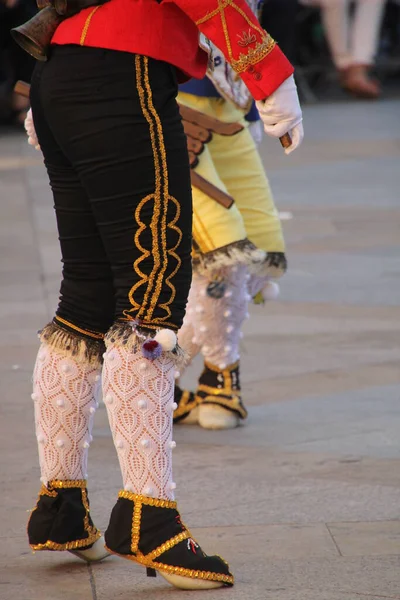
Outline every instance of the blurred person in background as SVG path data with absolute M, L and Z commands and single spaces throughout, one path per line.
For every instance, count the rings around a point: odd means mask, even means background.
M 195 391 L 183 390 L 176 384 L 174 421 L 189 424 L 197 424 L 206 429 L 228 429 L 238 427 L 248 415 L 242 401 L 240 379 L 240 344 L 242 326 L 248 315 L 248 308 L 253 299 L 258 304 L 275 297 L 279 288 L 273 280 L 282 276 L 286 269 L 285 245 L 279 216 L 257 146 L 262 137 L 261 121 L 255 104 L 247 88 L 237 76 L 218 48 L 212 46 L 213 63 L 202 80 L 193 79 L 179 87 L 178 103 L 202 116 L 204 121 L 215 119 L 221 129 L 212 130 L 212 137 L 196 152 L 197 158 L 192 167 L 196 173 L 222 193 L 230 195 L 234 202 L 229 208 L 222 205 L 206 190 L 192 186 L 193 202 L 193 276 L 185 318 L 178 335 L 179 342 L 192 360 L 198 353 L 202 354 L 204 366 Z M 255 15 L 260 7 L 257 0 L 245 0 Z M 244 47 L 249 40 L 243 35 L 240 44 Z M 225 132 L 221 131 L 222 124 L 228 125 Z M 195 146 L 189 141 L 189 152 Z M 190 141 L 191 130 L 187 128 Z
M 350 0 L 317 0 L 321 7 L 323 24 L 334 63 L 339 75 L 341 86 L 349 92 L 358 97 L 373 99 L 378 98 L 381 92 L 379 82 L 370 77 L 370 71 L 374 64 L 378 44 L 380 27 L 383 15 L 385 0 L 356 0 L 353 13 Z
M 23 51 L 11 38 L 10 29 L 18 26 L 31 18 L 37 12 L 36 3 L 32 0 L 0 0 L 0 123 L 23 125 L 29 105 L 28 99 L 14 93 L 13 88 L 18 79 L 30 82 L 35 62 L 33 58 Z
M 259 4 L 261 5 L 259 10 L 261 15 L 260 20 L 264 29 L 268 26 L 270 34 L 277 42 L 282 50 L 291 61 L 294 61 L 296 19 L 299 6 L 298 0 L 265 0 Z

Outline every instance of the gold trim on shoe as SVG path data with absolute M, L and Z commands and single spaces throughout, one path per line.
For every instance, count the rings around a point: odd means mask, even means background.
M 48 487 L 55 489 L 64 489 L 77 488 L 86 489 L 87 485 L 87 481 L 83 479 L 79 480 L 50 480 L 48 483 Z
M 174 412 L 173 418 L 176 419 L 180 418 L 183 415 L 187 413 L 188 414 L 198 406 L 199 402 L 197 397 L 194 393 L 192 401 L 190 401 L 191 392 L 187 390 L 183 390 L 179 403 L 178 408 Z
M 205 360 L 205 368 L 210 370 L 223 376 L 223 387 L 214 387 L 203 384 L 199 384 L 196 393 L 197 402 L 199 405 L 204 404 L 214 404 L 230 410 L 239 414 L 242 419 L 245 419 L 248 415 L 247 411 L 241 403 L 241 397 L 240 390 L 233 387 L 232 376 L 232 372 L 239 367 L 239 361 L 233 363 L 222 369 L 218 368 Z M 199 392 L 204 392 L 206 396 L 199 396 Z
M 177 509 L 177 502 L 165 499 L 159 499 L 133 493 L 126 490 L 120 490 L 118 497 L 127 499 L 132 501 L 136 503 L 140 503 L 146 505 L 159 507 L 164 508 L 168 508 Z
M 100 531 L 95 527 L 90 525 L 89 518 L 89 504 L 86 490 L 87 484 L 87 480 L 52 480 L 48 482 L 48 486 L 42 485 L 39 494 L 39 498 L 44 495 L 52 497 L 57 497 L 57 493 L 54 489 L 64 489 L 81 488 L 82 503 L 85 509 L 85 514 L 83 523 L 84 529 L 88 534 L 87 538 L 64 543 L 62 544 L 49 540 L 41 544 L 30 544 L 31 550 L 36 551 L 48 550 L 57 551 L 69 551 L 84 548 L 96 542 L 102 535 Z M 33 508 L 32 513 L 37 509 L 37 505 Z
M 150 561 L 145 561 L 146 557 L 142 555 L 144 557 L 139 556 L 125 555 L 115 552 L 105 545 L 106 550 L 110 553 L 123 558 L 130 560 L 148 568 L 154 569 L 157 571 L 162 571 L 174 575 L 178 575 L 195 580 L 200 579 L 225 583 L 234 584 L 234 577 L 207 571 L 201 571 L 183 568 Z
M 134 503 L 134 507 L 132 519 L 132 529 L 131 550 L 135 555 L 120 554 L 114 551 L 105 544 L 105 549 L 109 552 L 113 554 L 137 563 L 149 569 L 189 578 L 194 580 L 198 579 L 233 584 L 234 580 L 233 576 L 229 576 L 208 571 L 202 571 L 160 563 L 154 560 L 181 542 L 192 537 L 188 529 L 182 523 L 184 530 L 179 534 L 166 541 L 146 555 L 142 554 L 138 547 L 140 538 L 140 531 L 143 505 L 174 509 L 177 510 L 177 503 L 174 501 L 154 498 L 133 493 L 126 490 L 120 490 L 118 497 L 130 500 Z
M 247 411 L 240 403 L 240 396 L 232 396 L 231 399 L 227 399 L 216 394 L 223 391 L 221 390 L 214 390 L 214 388 L 208 388 L 210 393 L 213 394 L 200 399 L 202 404 L 212 404 L 226 408 L 238 413 L 244 420 L 247 416 Z M 199 390 L 205 391 L 206 386 L 199 386 Z
M 83 548 L 92 544 L 98 540 L 101 536 L 101 532 L 97 531 L 86 539 L 77 540 L 72 542 L 68 542 L 64 544 L 60 544 L 49 540 L 44 544 L 30 545 L 31 549 L 34 551 L 50 550 L 55 551 L 68 551 Z

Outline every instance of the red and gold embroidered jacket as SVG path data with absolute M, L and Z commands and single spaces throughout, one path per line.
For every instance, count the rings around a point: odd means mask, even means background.
M 52 40 L 53 44 L 77 44 L 141 54 L 170 63 L 179 69 L 181 82 L 191 77 L 201 78 L 205 75 L 208 58 L 207 54 L 199 45 L 199 31 L 211 40 L 225 55 L 235 71 L 240 75 L 256 100 L 264 99 L 277 89 L 282 82 L 293 73 L 293 67 L 272 39 L 260 26 L 244 0 L 111 0 L 106 4 L 86 9 L 61 23 L 57 29 Z

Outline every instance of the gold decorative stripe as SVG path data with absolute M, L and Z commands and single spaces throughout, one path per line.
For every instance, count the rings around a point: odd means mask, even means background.
M 152 561 L 160 556 L 165 552 L 169 550 L 178 544 L 186 539 L 190 538 L 190 534 L 189 531 L 183 531 L 183 532 L 170 539 L 166 542 L 161 545 L 150 553 L 145 556 L 145 559 Z
M 151 304 L 146 317 L 151 320 L 160 295 L 164 276 L 168 265 L 168 256 L 174 257 L 176 261 L 176 266 L 165 280 L 165 284 L 171 289 L 171 295 L 168 301 L 160 305 L 160 308 L 164 309 L 166 313 L 166 317 L 161 319 L 163 321 L 171 316 L 171 312 L 169 305 L 174 301 L 176 293 L 175 287 L 171 281 L 178 271 L 181 265 L 181 259 L 175 251 L 180 244 L 183 236 L 181 229 L 176 224 L 180 217 L 180 205 L 176 198 L 169 194 L 169 184 L 167 160 L 162 126 L 160 118 L 154 106 L 152 98 L 152 91 L 150 86 L 148 68 L 148 58 L 145 56 L 145 69 L 144 78 L 146 91 L 148 95 L 148 102 L 150 111 L 155 120 L 157 131 L 157 137 L 159 144 L 159 150 L 161 157 L 161 166 L 164 185 L 163 188 L 163 200 L 162 223 L 161 233 L 163 265 L 157 279 L 156 288 L 156 296 L 152 298 Z M 167 227 L 177 232 L 177 241 L 174 247 L 167 249 L 167 239 L 166 239 Z M 176 208 L 176 216 L 167 224 L 167 214 L 169 201 L 174 203 Z
M 233 390 L 232 387 L 227 386 L 227 387 L 222 388 L 218 388 L 201 384 L 197 387 L 197 391 L 200 391 L 217 396 L 221 395 L 223 396 L 230 395 L 233 393 L 237 393 L 237 390 Z
M 105 335 L 106 334 L 98 333 L 94 332 L 83 329 L 64 319 L 57 315 L 54 317 L 54 321 L 61 323 L 69 327 L 74 330 L 87 336 L 96 339 L 104 339 Z
M 233 585 L 234 581 L 234 577 L 230 576 L 220 573 L 216 573 L 209 571 L 203 571 L 168 565 L 161 563 L 148 561 L 150 563 L 138 561 L 145 566 L 151 567 L 157 570 L 190 578 L 195 579 L 201 579 L 221 582 L 228 583 Z
M 167 244 L 166 238 L 167 224 L 167 213 L 169 198 L 169 192 L 168 171 L 162 126 L 161 122 L 152 100 L 152 92 L 149 79 L 148 64 L 148 58 L 144 56 L 144 80 L 148 103 L 148 107 L 153 118 L 156 127 L 157 133 L 158 150 L 161 160 L 160 188 L 156 192 L 156 194 L 161 192 L 161 176 L 163 181 L 162 192 L 159 199 L 160 203 L 162 199 L 161 220 L 161 256 L 162 264 L 156 279 L 155 292 L 151 300 L 149 310 L 148 308 L 146 318 L 151 319 L 159 298 L 161 291 L 164 275 L 168 265 Z M 167 318 L 171 315 L 170 310 Z M 158 234 L 158 230 L 156 230 L 155 234 Z
M 43 483 L 39 492 L 39 496 L 41 496 L 45 495 L 51 497 L 57 497 L 58 493 L 56 491 L 52 491 L 47 488 Z
M 230 7 L 237 11 L 246 21 L 249 26 L 258 31 L 264 31 L 258 25 L 254 23 L 238 5 L 232 0 L 218 0 L 218 7 L 201 18 L 194 23 L 198 26 L 206 22 L 219 14 L 225 11 L 226 8 Z
M 228 57 L 230 58 L 230 62 L 232 61 L 233 57 L 232 49 L 230 41 L 230 37 L 229 35 L 228 28 L 226 20 L 225 12 L 224 8 L 221 8 L 223 5 L 223 0 L 218 0 L 218 6 L 220 7 L 221 17 L 222 26 L 224 34 L 225 40 L 226 45 L 228 53 Z
M 262 41 L 263 42 L 258 42 L 254 48 L 249 48 L 247 54 L 241 53 L 237 59 L 231 59 L 231 65 L 235 72 L 242 73 L 246 71 L 249 67 L 254 65 L 262 61 L 274 48 L 276 44 L 272 37 L 267 34 Z
M 175 252 L 182 240 L 182 232 L 176 224 L 180 216 L 180 204 L 173 196 L 169 195 L 168 167 L 162 126 L 160 118 L 153 104 L 152 91 L 149 78 L 148 57 L 135 55 L 136 85 L 142 113 L 149 126 L 149 132 L 153 155 L 155 174 L 155 191 L 141 200 L 135 211 L 135 219 L 139 227 L 135 235 L 135 245 L 142 254 L 135 261 L 133 267 L 139 279 L 129 291 L 129 300 L 133 308 L 123 312 L 126 318 L 130 312 L 137 311 L 136 317 L 144 321 L 144 326 L 149 326 L 146 320 L 161 326 L 170 325 L 176 329 L 176 325 L 166 322 L 172 315 L 169 305 L 175 300 L 176 290 L 171 281 L 178 271 L 181 265 L 181 259 Z M 147 226 L 141 219 L 141 213 L 144 206 L 149 202 L 154 202 L 150 227 L 152 238 L 151 252 L 140 244 L 140 236 Z M 169 300 L 158 306 L 165 311 L 165 316 L 152 319 L 159 300 L 163 284 L 167 285 L 171 291 Z M 175 246 L 167 249 L 167 228 L 175 230 L 178 234 Z M 153 257 L 153 266 L 150 275 L 144 274 L 139 265 L 151 256 Z M 176 207 L 176 216 L 167 224 L 167 214 L 169 202 L 173 202 Z M 176 261 L 176 266 L 164 281 L 165 273 L 168 267 L 168 256 L 174 257 Z M 147 285 L 141 305 L 135 299 L 135 293 L 142 285 Z
M 134 269 L 141 278 L 133 287 L 130 293 L 130 299 L 132 303 L 134 293 L 136 289 L 147 282 L 147 287 L 141 306 L 134 302 L 134 308 L 139 308 L 138 317 L 140 318 L 147 307 L 150 295 L 153 291 L 155 277 L 160 268 L 159 227 L 161 207 L 162 171 L 160 164 L 159 150 L 155 130 L 155 124 L 149 111 L 149 99 L 146 95 L 146 90 L 143 84 L 143 68 L 146 64 L 147 57 L 135 55 L 136 79 L 136 84 L 141 108 L 143 115 L 149 126 L 149 131 L 153 155 L 155 174 L 155 189 L 154 193 L 147 196 L 140 202 L 135 212 L 135 218 L 139 225 L 139 229 L 135 236 L 135 241 L 142 254 L 134 263 Z M 150 227 L 152 234 L 152 248 L 151 253 L 142 247 L 139 239 L 140 235 L 146 226 L 140 219 L 140 213 L 143 206 L 150 200 L 154 200 L 154 207 Z M 153 268 L 149 277 L 139 269 L 139 264 L 152 254 L 154 261 Z M 142 67 L 142 60 L 144 64 Z
M 222 406 L 230 409 L 239 413 L 243 418 L 247 418 L 247 411 L 240 403 L 238 397 L 235 397 L 231 400 L 213 394 L 204 398 L 199 398 L 199 401 L 204 404 L 213 404 Z
M 87 486 L 87 481 L 85 480 L 50 480 L 48 483 L 48 487 L 56 489 L 61 489 L 78 488 L 85 489 Z
M 126 490 L 120 490 L 118 497 L 123 498 L 130 500 L 134 502 L 139 502 L 145 505 L 166 508 L 177 509 L 177 502 L 165 499 L 159 499 L 133 493 Z
M 85 41 L 91 21 L 91 20 L 95 13 L 100 7 L 100 6 L 101 5 L 97 6 L 91 11 L 86 19 L 79 42 L 81 46 L 84 45 Z
M 174 412 L 174 419 L 178 418 L 183 415 L 187 413 L 192 411 L 198 404 L 198 399 L 193 395 L 192 401 L 190 400 L 191 394 L 188 390 L 184 390 L 183 392 L 177 408 Z
M 234 583 L 234 577 L 223 574 L 206 571 L 202 571 L 167 565 L 162 563 L 153 562 L 145 559 L 147 557 L 121 554 L 114 551 L 105 545 L 105 549 L 110 553 L 132 561 L 143 566 L 153 568 L 156 570 L 194 579 L 204 579 L 213 581 L 217 581 L 233 585 Z
M 172 196 L 168 196 L 168 199 L 174 203 L 176 207 L 176 214 L 174 219 L 168 223 L 168 228 L 177 231 L 177 241 L 174 247 L 168 249 L 168 255 L 174 257 L 176 261 L 176 265 L 167 278 L 166 277 L 165 284 L 171 289 L 171 295 L 168 301 L 159 306 L 167 312 L 167 316 L 171 316 L 171 311 L 169 307 L 176 297 L 176 289 L 171 280 L 175 277 L 181 266 L 182 262 L 180 256 L 175 252 L 182 241 L 183 235 L 182 231 L 176 224 L 180 218 L 181 210 L 179 202 Z
M 225 40 L 229 61 L 232 67 L 237 73 L 241 73 L 245 71 L 250 67 L 264 59 L 275 47 L 275 41 L 258 24 L 254 23 L 250 17 L 232 0 L 218 0 L 218 8 L 208 13 L 196 22 L 197 27 L 202 24 L 215 17 L 219 14 L 221 18 L 221 22 Z M 249 47 L 247 54 L 240 53 L 238 58 L 234 58 L 234 54 L 232 50 L 232 45 L 225 13 L 225 10 L 229 7 L 236 11 L 244 20 L 247 25 L 261 36 L 262 41 L 256 43 L 256 38 L 253 39 L 251 35 L 244 31 L 242 35 L 247 36 L 246 39 L 254 41 L 255 47 Z M 238 45 L 243 46 L 243 39 L 239 38 Z M 250 44 L 246 42 L 246 47 Z
M 87 538 L 61 544 L 49 540 L 42 544 L 30 544 L 31 549 L 35 551 L 50 550 L 57 551 L 74 550 L 79 549 L 92 544 L 98 540 L 101 536 L 100 531 L 96 530 L 96 532 L 92 534 Z
M 139 544 L 140 534 L 141 521 L 142 509 L 142 502 L 137 500 L 134 503 L 134 508 L 132 520 L 131 539 L 131 551 L 135 554 L 137 553 Z
M 196 26 L 197 26 L 211 19 L 215 16 L 216 16 L 223 10 L 228 6 L 232 5 L 232 0 L 222 0 L 222 2 L 218 2 L 218 8 L 217 8 L 210 12 L 206 14 L 206 15 L 195 22 Z
M 86 511 L 84 519 L 84 528 L 87 533 L 89 538 L 96 535 L 98 531 L 93 525 L 90 525 L 89 515 L 90 513 L 89 503 L 86 489 L 81 488 L 82 503 Z

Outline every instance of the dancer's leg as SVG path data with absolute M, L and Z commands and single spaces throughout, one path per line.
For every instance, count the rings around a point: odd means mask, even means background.
M 41 101 L 41 69 L 37 68 L 33 82 L 31 99 L 34 111 L 36 128 L 40 141 L 53 193 L 63 262 L 63 274 L 60 301 L 55 320 L 41 331 L 41 344 L 34 372 L 32 397 L 34 401 L 36 433 L 38 441 L 42 486 L 37 505 L 31 516 L 28 526 L 29 542 L 35 550 L 69 550 L 88 560 L 98 560 L 106 556 L 100 534 L 91 521 L 86 486 L 88 449 L 92 439 L 91 433 L 94 415 L 97 406 L 96 391 L 100 378 L 101 356 L 104 350 L 103 339 L 113 317 L 114 296 L 111 273 L 86 194 L 75 171 L 56 141 L 49 127 Z
M 174 374 L 180 359 L 175 333 L 182 323 L 191 277 L 191 198 L 186 143 L 175 98 L 176 86 L 173 69 L 165 64 L 142 57 L 102 51 L 102 68 L 95 73 L 89 61 L 94 52 L 79 53 L 79 70 L 74 62 L 74 49 L 62 53 L 53 76 L 71 79 L 83 95 L 89 91 L 91 77 L 95 77 L 103 100 L 93 107 L 81 103 L 73 116 L 59 104 L 53 109 L 58 118 L 52 122 L 88 196 L 112 272 L 116 295 L 115 323 L 107 334 L 107 350 L 104 357 L 104 395 L 116 448 L 120 462 L 124 487 L 114 508 L 106 535 L 106 543 L 111 551 L 160 572 L 174 585 L 190 589 L 218 587 L 234 583 L 228 567 L 221 559 L 204 554 L 181 521 L 172 497 L 174 485 L 171 479 L 173 394 Z M 89 83 L 81 83 L 86 76 Z

